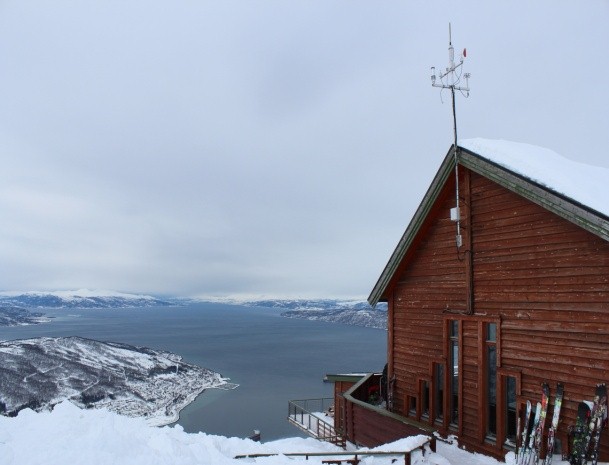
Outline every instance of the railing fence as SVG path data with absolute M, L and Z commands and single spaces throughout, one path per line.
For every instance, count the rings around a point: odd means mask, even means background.
M 320 440 L 332 443 L 344 448 L 346 444 L 345 439 L 341 433 L 335 429 L 334 425 L 325 420 L 330 417 L 333 423 L 332 414 L 333 416 L 334 398 L 318 398 L 312 399 L 294 400 L 289 402 L 289 408 L 288 419 L 291 423 Z

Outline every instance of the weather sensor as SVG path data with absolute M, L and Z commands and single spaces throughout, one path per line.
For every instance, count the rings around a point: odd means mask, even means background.
M 431 78 L 432 86 L 444 89 L 450 89 L 452 101 L 454 140 L 454 144 L 453 148 L 454 152 L 456 190 L 456 207 L 451 210 L 451 220 L 455 221 L 457 226 L 457 233 L 456 240 L 457 248 L 462 247 L 462 238 L 460 230 L 459 184 L 458 160 L 457 139 L 457 131 L 455 97 L 455 91 L 459 91 L 465 98 L 469 97 L 469 83 L 470 73 L 463 73 L 463 67 L 464 59 L 468 55 L 465 48 L 457 64 L 455 61 L 454 48 L 452 44 L 451 31 L 451 26 L 449 22 L 449 45 L 448 49 L 449 55 L 449 63 L 445 70 L 437 75 L 435 67 L 431 67 Z M 462 79 L 465 80 L 464 86 Z

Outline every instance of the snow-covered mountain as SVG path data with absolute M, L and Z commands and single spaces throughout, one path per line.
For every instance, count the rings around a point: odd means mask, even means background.
M 300 318 L 375 328 L 382 329 L 387 329 L 387 318 L 386 305 L 380 304 L 377 309 L 373 309 L 366 301 L 356 300 L 321 299 L 300 299 L 292 300 L 278 299 L 276 300 L 255 300 L 242 302 L 241 305 L 286 309 L 281 315 L 290 318 Z
M 376 328 L 387 329 L 386 305 L 380 304 L 373 310 L 365 300 L 323 299 L 272 299 L 204 298 L 196 299 L 188 298 L 160 299 L 152 296 L 122 293 L 111 291 L 94 291 L 83 289 L 77 291 L 27 292 L 0 292 L 0 306 L 10 307 L 43 308 L 136 308 L 156 306 L 187 305 L 203 302 L 220 303 L 256 307 L 273 308 L 286 311 L 280 315 L 288 317 L 316 320 Z M 18 324 L 31 324 L 44 321 L 38 321 L 22 319 Z M 3 325 L 2 312 L 0 308 L 0 325 Z M 42 313 L 36 316 L 43 317 Z
M 380 329 L 387 329 L 387 312 L 369 309 L 338 309 L 316 310 L 308 310 L 292 310 L 281 313 L 281 316 L 292 318 L 299 318 L 352 325 Z
M 40 292 L 36 291 L 20 292 L 0 292 L 0 305 L 33 308 L 117 308 L 163 306 L 173 305 L 172 302 L 147 295 L 132 294 L 109 291 L 102 291 L 83 289 L 72 291 L 58 291 Z
M 366 301 L 358 300 L 324 299 L 266 299 L 262 300 L 246 300 L 240 303 L 246 306 L 254 306 L 272 308 L 277 308 L 289 310 L 321 310 L 344 309 L 352 309 L 356 310 L 365 309 L 370 309 L 371 307 Z
M 167 424 L 177 420 L 180 410 L 194 400 L 197 395 L 207 388 L 236 388 L 219 374 L 207 369 L 183 362 L 179 355 L 130 345 L 98 341 L 77 337 L 45 338 L 0 342 L 0 413 L 10 416 L 25 408 L 44 410 L 67 399 L 83 408 L 105 408 L 124 415 L 146 418 L 150 424 L 157 425 Z
M 51 321 L 51 319 L 43 315 L 45 314 L 38 312 L 32 312 L 26 309 L 18 307 L 0 307 L 0 326 L 18 326 L 45 323 Z

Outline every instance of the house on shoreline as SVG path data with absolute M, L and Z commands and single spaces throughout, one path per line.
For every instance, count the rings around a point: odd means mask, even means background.
M 415 214 L 368 298 L 372 307 L 381 301 L 388 302 L 388 347 L 386 376 L 371 373 L 336 391 L 334 428 L 348 440 L 368 447 L 413 434 L 436 432 L 443 436 L 454 435 L 467 449 L 502 458 L 517 446 L 517 419 L 523 417 L 527 399 L 534 404 L 541 398 L 541 383 L 548 383 L 551 391 L 547 422 L 551 419 L 557 383 L 564 384 L 564 396 L 555 452 L 566 452 L 569 426 L 574 424 L 579 401 L 593 399 L 596 384 L 609 381 L 609 170 L 575 163 L 545 149 L 504 141 L 476 139 L 461 141 L 456 153 L 451 147 Z M 368 396 L 372 385 L 385 383 L 387 392 L 385 404 L 373 405 Z M 609 460 L 609 438 L 606 430 L 601 440 L 601 460 Z

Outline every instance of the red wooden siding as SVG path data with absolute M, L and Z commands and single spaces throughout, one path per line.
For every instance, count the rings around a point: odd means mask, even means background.
M 474 280 L 476 313 L 496 314 L 501 317 L 501 363 L 503 368 L 518 370 L 522 375 L 522 398 L 536 400 L 539 396 L 539 386 L 542 381 L 550 382 L 553 392 L 557 381 L 565 382 L 565 400 L 560 431 L 565 435 L 567 425 L 573 423 L 578 401 L 593 398 L 595 383 L 609 381 L 609 243 L 480 176 L 472 175 L 472 221 L 474 244 Z M 609 448 L 605 447 L 603 456 L 608 457 Z
M 366 447 L 375 447 L 381 444 L 392 442 L 405 437 L 423 434 L 425 433 L 414 426 L 405 424 L 395 419 L 385 417 L 366 408 L 354 403 L 347 403 L 347 425 L 346 436 L 350 441 L 354 441 L 359 445 Z
M 337 431 L 344 433 L 346 429 L 346 402 L 342 394 L 352 387 L 356 383 L 353 381 L 334 381 L 334 426 Z
M 407 395 L 418 396 L 418 378 L 432 378 L 430 362 L 444 360 L 445 355 L 443 322 L 445 309 L 465 311 L 466 285 L 463 263 L 456 254 L 455 237 L 455 224 L 450 221 L 449 211 L 455 204 L 451 189 L 446 189 L 437 209 L 438 213 L 431 218 L 425 229 L 426 233 L 412 253 L 407 266 L 400 276 L 393 293 L 392 304 L 390 308 L 393 327 L 393 354 L 389 362 L 396 377 L 394 396 L 394 410 L 401 414 L 406 414 L 405 403 Z
M 475 449 L 502 455 L 501 448 L 485 444 L 485 389 L 482 322 L 495 321 L 498 327 L 498 364 L 502 372 L 517 375 L 520 383 L 519 401 L 538 401 L 541 381 L 550 383 L 553 398 L 557 381 L 565 384 L 565 399 L 559 433 L 564 437 L 568 425 L 573 423 L 578 401 L 592 398 L 596 383 L 609 381 L 609 243 L 476 173 L 463 169 L 460 188 L 465 215 L 461 224 L 465 246 L 457 252 L 455 244 L 456 226 L 450 219 L 450 208 L 455 206 L 454 187 L 448 182 L 413 244 L 386 294 L 389 300 L 390 334 L 389 362 L 390 374 L 395 374 L 394 411 L 407 416 L 407 396 L 415 397 L 421 403 L 420 379 L 433 380 L 433 362 L 447 363 L 446 319 L 460 320 L 460 364 L 459 373 L 461 413 L 456 430 L 464 444 Z M 609 434 L 604 434 L 601 460 L 609 460 Z M 468 294 L 471 290 L 472 300 L 468 304 Z M 470 309 L 474 315 L 465 315 Z M 446 420 L 443 427 L 448 432 Z
M 361 446 L 374 447 L 385 443 L 392 442 L 407 436 L 423 435 L 430 436 L 430 447 L 435 451 L 435 440 L 432 435 L 432 428 L 421 428 L 417 422 L 391 414 L 384 408 L 368 403 L 370 387 L 379 385 L 381 376 L 377 374 L 369 374 L 355 385 L 347 392 L 338 395 L 342 400 L 345 410 L 344 429 L 340 431 L 348 441 Z

